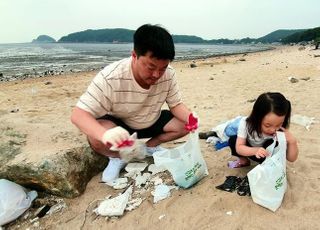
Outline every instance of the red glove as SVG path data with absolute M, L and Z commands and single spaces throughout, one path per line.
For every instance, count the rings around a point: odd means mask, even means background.
M 118 144 L 117 148 L 128 147 L 133 146 L 134 142 L 134 140 L 127 140 L 123 141 L 119 146 Z
M 114 145 L 110 147 L 110 150 L 114 151 L 118 151 L 132 147 L 133 147 L 137 139 L 137 134 L 135 133 L 133 134 L 126 139 L 121 141 L 122 142 L 117 143 L 117 145 Z
M 190 132 L 191 132 L 195 131 L 198 127 L 198 117 L 196 116 L 192 113 L 190 113 L 189 116 L 188 122 L 185 126 L 185 129 L 189 131 Z

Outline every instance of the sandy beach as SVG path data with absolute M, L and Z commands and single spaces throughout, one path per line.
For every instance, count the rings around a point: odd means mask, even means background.
M 320 189 L 320 123 L 311 124 L 310 130 L 296 124 L 291 124 L 290 129 L 293 135 L 297 138 L 300 152 L 297 162 L 287 164 L 288 189 L 281 207 L 274 213 L 254 203 L 249 196 L 241 196 L 214 188 L 223 183 L 226 176 L 245 176 L 254 166 L 237 169 L 227 168 L 227 161 L 233 159 L 228 148 L 217 151 L 204 140 L 200 140 L 201 150 L 210 173 L 192 188 L 172 191 L 172 196 L 154 205 L 151 193 L 136 210 L 125 212 L 121 218 L 111 218 L 97 217 L 91 213 L 97 201 L 110 195 L 115 196 L 120 192 L 100 183 L 101 174 L 96 175 L 88 184 L 84 194 L 74 199 L 64 199 L 67 207 L 54 215 L 42 217 L 39 221 L 39 226 L 34 226 L 31 222 L 11 224 L 8 229 L 178 229 L 320 229 L 320 224 L 318 220 L 320 209 L 319 193 Z M 197 113 L 200 119 L 199 131 L 207 131 L 219 124 L 240 115 L 248 115 L 253 105 L 252 100 L 262 93 L 269 91 L 280 91 L 292 102 L 292 113 L 320 119 L 319 93 L 320 89 L 320 56 L 320 50 L 313 50 L 314 47 L 307 46 L 303 49 L 298 46 L 280 46 L 275 49 L 262 52 L 194 60 L 197 67 L 190 68 L 191 61 L 173 62 L 184 102 L 193 111 Z M 86 144 L 86 138 L 70 123 L 71 110 L 97 72 L 85 72 L 69 75 L 57 76 L 2 83 L 0 85 L 0 129 L 8 125 L 27 134 L 26 157 L 30 159 L 36 159 L 59 149 L 81 146 Z M 295 77 L 299 82 L 291 83 L 287 77 Z M 176 143 L 166 143 L 163 147 L 176 147 Z

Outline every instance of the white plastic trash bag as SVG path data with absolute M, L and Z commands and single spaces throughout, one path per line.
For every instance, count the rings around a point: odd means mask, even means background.
M 30 207 L 32 202 L 37 196 L 37 192 L 33 191 L 26 193 L 23 187 L 13 182 L 9 181 L 5 179 L 0 179 L 0 226 L 4 225 L 16 219 L 22 214 Z
M 251 194 L 253 201 L 258 204 L 275 212 L 280 206 L 282 202 L 287 187 L 286 166 L 286 141 L 285 136 L 283 132 L 277 132 L 278 146 L 275 146 L 276 141 L 270 146 L 267 149 L 272 155 L 266 158 L 266 159 L 262 164 L 258 165 L 254 168 L 248 173 L 248 177 Z
M 187 142 L 177 147 L 172 149 L 168 149 L 156 152 L 153 154 L 155 165 L 158 167 L 163 167 L 171 173 L 176 184 L 183 188 L 187 188 L 191 186 L 200 180 L 205 176 L 208 175 L 208 170 L 205 162 L 202 156 L 200 149 L 199 143 L 198 132 L 193 132 L 189 134 L 189 138 Z

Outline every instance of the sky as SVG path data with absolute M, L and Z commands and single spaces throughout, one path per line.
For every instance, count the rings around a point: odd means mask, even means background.
M 66 35 L 88 29 L 123 28 L 134 30 L 146 23 L 159 24 L 166 28 L 171 34 L 184 35 L 195 35 L 205 39 L 217 39 L 221 38 L 238 39 L 247 37 L 258 38 L 279 29 L 306 29 L 320 26 L 320 15 L 319 0 L 199 0 L 195 1 L 187 0 L 0 0 L 0 43 L 13 43 L 30 42 L 42 34 L 48 35 L 57 40 Z

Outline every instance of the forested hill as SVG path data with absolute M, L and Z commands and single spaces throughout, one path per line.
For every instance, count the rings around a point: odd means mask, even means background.
M 55 39 L 47 35 L 41 35 L 39 36 L 35 39 L 32 40 L 32 43 L 55 43 L 56 41 Z
M 123 29 L 121 28 L 117 28 L 115 29 L 107 29 L 91 30 L 91 29 L 79 32 L 73 33 L 70 34 L 61 38 L 58 42 L 66 42 L 85 43 L 97 43 L 124 42 L 132 42 L 132 38 L 133 36 L 134 30 Z
M 278 30 L 256 39 L 254 38 L 247 38 L 231 40 L 232 39 L 219 39 L 205 40 L 200 37 L 196 36 L 188 35 L 173 35 L 173 39 L 175 43 L 196 43 L 219 44 L 236 44 L 259 43 L 288 42 L 298 42 L 305 41 L 303 39 L 308 39 L 308 41 L 315 39 L 319 32 L 319 27 L 317 28 L 308 30 L 304 29 L 294 30 Z M 91 29 L 79 32 L 72 33 L 59 39 L 58 42 L 83 43 L 131 43 L 133 39 L 134 30 L 120 28 L 114 29 L 107 29 L 91 30 Z
M 316 27 L 316 28 L 305 30 L 301 32 L 295 33 L 283 39 L 283 43 L 296 43 L 302 41 L 312 41 L 312 40 L 320 42 L 320 27 Z
M 265 43 L 280 42 L 285 38 L 288 36 L 289 36 L 298 32 L 302 32 L 306 30 L 301 29 L 297 29 L 295 30 L 277 30 L 266 35 L 257 39 L 260 42 Z
M 65 42 L 86 43 L 84 42 L 91 43 L 124 43 L 133 42 L 133 38 L 134 30 L 122 29 L 121 27 L 116 29 L 107 29 L 93 30 L 89 30 L 73 33 L 68 35 L 61 38 L 58 42 Z M 202 38 L 196 36 L 182 35 L 173 35 L 174 43 L 206 43 Z

